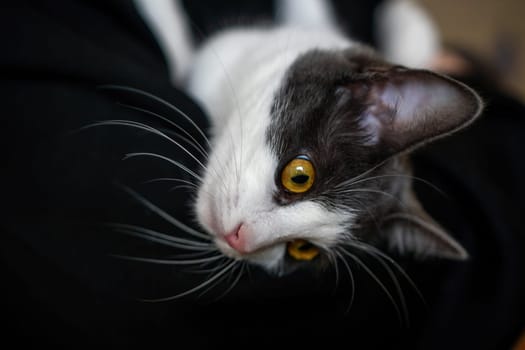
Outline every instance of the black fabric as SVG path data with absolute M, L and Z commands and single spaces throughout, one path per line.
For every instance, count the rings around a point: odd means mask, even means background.
M 262 25 L 271 23 L 274 17 L 275 10 L 274 1 L 244 1 L 240 0 L 206 1 L 198 1 L 184 0 L 182 2 L 184 10 L 189 14 L 189 23 L 196 43 L 200 42 L 210 35 L 222 29 L 233 26 L 248 25 L 256 23 Z
M 375 11 L 383 0 L 366 0 L 348 1 L 336 0 L 329 2 L 332 4 L 339 26 L 350 36 L 362 42 L 375 46 L 377 43 L 377 39 L 375 31 Z
M 271 24 L 276 12 L 276 1 L 255 1 L 225 0 L 218 2 L 184 0 L 183 6 L 190 16 L 190 26 L 196 43 L 200 42 L 209 35 L 224 28 L 231 26 L 250 25 L 256 24 L 261 25 Z M 381 0 L 355 0 L 353 1 L 331 1 L 331 5 L 339 27 L 354 38 L 366 43 L 374 45 L 376 41 L 374 29 L 375 11 Z
M 198 164 L 173 144 L 146 131 L 129 127 L 101 126 L 78 129 L 100 120 L 125 119 L 149 124 L 168 132 L 174 128 L 167 122 L 124 105 L 131 105 L 151 110 L 181 125 L 197 140 L 205 144 L 197 130 L 176 111 L 135 92 L 103 87 L 112 83 L 149 91 L 177 106 L 202 128 L 206 129 L 206 117 L 192 101 L 169 83 L 167 68 L 159 48 L 129 1 L 27 1 L 3 3 L 0 13 L 0 33 L 3 49 L 0 58 L 2 113 L 2 169 L 1 176 L 2 210 L 0 251 L 2 339 L 5 344 L 83 348 L 106 345 L 118 348 L 252 348 L 280 346 L 369 349 L 389 348 L 410 349 L 509 349 L 525 324 L 525 247 L 523 234 L 524 168 L 523 163 L 525 106 L 479 79 L 471 83 L 480 90 L 488 104 L 485 116 L 467 130 L 419 151 L 414 156 L 416 175 L 436 185 L 445 195 L 419 180 L 415 187 L 428 211 L 464 244 L 473 257 L 467 262 L 434 261 L 415 262 L 408 258 L 395 257 L 421 290 L 426 305 L 401 274 L 397 274 L 407 301 L 408 322 L 367 272 L 354 266 L 355 292 L 351 306 L 353 286 L 344 266 L 340 264 L 338 285 L 333 268 L 321 273 L 306 268 L 284 278 L 272 277 L 252 267 L 229 293 L 218 299 L 233 281 L 233 276 L 199 298 L 197 293 L 173 302 L 151 303 L 136 300 L 174 295 L 202 282 L 205 276 L 168 266 L 123 261 L 111 255 L 171 256 L 174 250 L 115 232 L 100 224 L 110 222 L 134 224 L 180 235 L 171 225 L 141 205 L 121 187 L 122 183 L 134 189 L 171 214 L 191 226 L 192 216 L 187 204 L 190 194 L 181 190 L 169 191 L 173 184 L 144 182 L 152 178 L 173 176 L 192 179 L 161 158 L 139 157 L 123 160 L 124 155 L 135 152 L 157 153 L 178 160 L 198 172 Z M 391 293 L 400 311 L 404 305 L 383 266 L 371 257 L 363 256 Z

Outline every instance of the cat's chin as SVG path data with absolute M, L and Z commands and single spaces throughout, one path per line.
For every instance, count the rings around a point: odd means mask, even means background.
M 241 254 L 237 251 L 233 249 L 222 239 L 216 239 L 215 243 L 220 252 L 226 256 L 233 259 L 250 263 L 261 267 L 271 273 L 279 274 L 286 251 L 286 243 L 280 243 L 272 245 L 248 254 Z

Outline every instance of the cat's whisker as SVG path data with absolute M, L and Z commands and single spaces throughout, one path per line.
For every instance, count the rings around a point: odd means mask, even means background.
M 109 125 L 117 125 L 133 127 L 156 134 L 174 143 L 199 164 L 202 169 L 206 171 L 208 169 L 214 172 L 217 176 L 217 177 L 222 179 L 216 170 L 212 167 L 207 167 L 201 162 L 186 148 L 171 138 L 161 131 L 143 123 L 135 122 L 137 121 L 121 120 L 108 120 L 110 121 L 97 122 L 84 127 L 83 129 L 96 126 Z M 178 161 L 171 160 L 171 162 L 186 172 L 195 177 L 202 183 L 202 178 Z M 126 105 L 122 105 L 124 106 L 148 113 L 169 122 L 173 125 L 177 125 L 181 129 L 181 127 L 167 119 L 155 113 L 137 107 Z M 198 151 L 206 158 L 209 157 L 202 146 Z M 228 189 L 221 188 L 223 194 Z M 189 140 L 185 141 L 189 143 Z M 197 147 L 194 144 L 193 147 Z M 225 183 L 223 187 L 226 187 Z M 166 161 L 167 157 L 165 157 Z
M 211 199 L 215 199 L 215 195 L 211 193 L 208 191 L 203 190 L 199 185 L 192 182 L 188 180 L 177 178 L 155 178 L 157 179 L 153 179 L 142 182 L 145 184 L 159 182 L 179 182 L 183 184 L 186 184 L 186 186 L 175 186 L 169 189 L 168 192 L 174 191 L 180 188 L 187 189 L 195 193 L 196 191 L 200 191 L 204 193 L 210 197 Z
M 130 92 L 144 96 L 161 104 L 176 112 L 192 125 L 195 129 L 203 138 L 209 147 L 211 148 L 211 144 L 208 138 L 201 128 L 185 113 L 181 110 L 172 104 L 161 98 L 148 92 L 138 89 L 132 87 L 117 85 L 105 85 L 98 88 L 110 90 L 125 91 Z
M 390 157 L 386 159 L 373 166 L 367 170 L 356 176 L 342 182 L 335 187 L 338 188 L 344 188 L 348 186 L 350 184 L 355 182 L 356 181 L 361 179 L 379 168 L 384 165 L 394 157 Z
M 88 125 L 80 129 L 80 130 L 97 126 L 117 125 L 124 126 L 132 127 L 136 128 L 156 134 L 168 139 L 174 141 L 166 135 L 160 131 L 153 128 L 145 124 L 139 123 L 134 121 L 122 120 L 111 120 L 109 121 L 99 122 Z M 189 169 L 188 167 L 181 163 L 163 156 L 156 156 L 162 158 L 169 161 L 176 166 L 192 176 L 201 182 L 202 182 L 202 178 L 197 174 Z M 191 157 L 196 160 L 205 171 L 207 168 L 204 164 L 197 160 L 195 156 Z M 178 143 L 176 144 L 185 149 L 186 153 L 190 154 L 191 152 Z M 130 154 L 123 159 L 127 159 L 131 156 L 136 156 L 139 154 Z M 226 190 L 220 189 L 224 192 Z M 214 169 L 213 171 L 217 173 Z M 145 155 L 146 153 L 141 154 Z
M 109 223 L 105 225 L 115 230 L 124 230 L 135 233 L 165 241 L 183 245 L 196 247 L 201 248 L 205 248 L 214 247 L 214 244 L 208 241 L 205 242 L 176 237 L 168 234 L 159 232 L 154 230 L 135 225 L 116 223 Z
M 147 114 L 162 120 L 174 127 L 185 135 L 187 137 L 183 137 L 183 136 L 170 130 L 172 132 L 179 137 L 183 138 L 187 143 L 193 146 L 203 157 L 207 159 L 209 155 L 205 148 L 187 131 L 182 127 L 178 124 L 167 118 L 159 114 L 137 106 L 121 103 L 117 103 L 121 106 Z
M 199 189 L 199 185 L 187 180 L 169 177 L 162 177 L 164 178 L 159 178 L 146 181 L 142 182 L 146 184 L 157 182 L 178 182 L 182 184 L 171 188 L 167 191 L 170 192 L 174 191 L 180 188 L 188 189 L 192 191 L 198 190 Z
M 235 264 L 233 268 L 226 274 L 222 276 L 213 283 L 208 286 L 208 287 L 201 291 L 200 292 L 197 296 L 199 298 L 201 297 L 216 287 L 226 279 L 230 277 L 231 275 L 235 270 L 235 269 L 238 265 L 239 264 Z
M 350 187 L 355 185 L 361 183 L 368 181 L 381 179 L 386 178 L 404 178 L 421 182 L 421 183 L 425 184 L 436 191 L 437 192 L 446 197 L 446 193 L 430 182 L 422 178 L 411 175 L 405 174 L 384 174 L 386 175 L 381 175 L 369 177 L 352 182 L 345 185 L 345 186 Z
M 218 250 L 213 248 L 209 248 L 211 249 L 201 251 L 197 251 L 190 253 L 179 254 L 175 254 L 162 257 L 165 259 L 189 259 L 203 257 L 212 253 L 218 253 Z
M 376 214 L 373 213 L 370 207 L 362 203 L 362 202 L 355 198 L 353 198 L 353 201 L 357 202 L 362 208 L 360 208 L 361 213 L 366 211 L 366 212 L 372 221 L 377 231 L 380 232 L 381 230 L 381 226 Z M 353 223 L 351 227 L 353 228 L 351 229 L 358 229 L 362 228 L 362 225 L 357 224 Z
M 142 156 L 149 157 L 158 158 L 166 161 L 174 165 L 185 172 L 201 182 L 202 182 L 202 178 L 197 174 L 183 164 L 179 162 L 169 158 L 165 156 L 154 153 L 146 152 L 136 152 L 134 153 L 130 153 L 126 154 L 123 160 L 126 160 L 137 157 L 144 157 Z
M 188 269 L 184 270 L 187 271 L 197 274 L 213 274 L 218 271 L 225 267 L 232 260 L 224 255 L 224 262 L 219 261 L 214 263 L 216 266 L 208 268 L 204 266 L 207 264 L 197 267 L 192 267 Z
M 329 251 L 328 249 L 327 254 L 329 261 L 334 267 L 335 281 L 334 293 L 336 291 L 339 285 L 339 270 L 337 262 L 337 257 L 333 251 Z
M 200 284 L 192 288 L 180 293 L 173 296 L 163 298 L 153 299 L 142 299 L 142 301 L 147 302 L 165 302 L 172 301 L 191 294 L 196 292 L 215 282 L 217 280 L 222 276 L 231 270 L 237 263 L 237 261 L 233 260 L 221 270 L 211 277 Z
M 213 299 L 216 301 L 222 298 L 223 297 L 230 291 L 234 288 L 240 278 L 242 273 L 243 266 L 242 262 L 238 261 L 235 261 L 236 263 L 233 269 L 230 270 L 228 274 L 223 275 L 222 277 L 209 286 L 198 295 L 198 297 L 201 297 L 207 293 L 221 283 L 226 280 L 229 280 L 235 272 L 238 267 L 240 267 L 241 273 L 241 274 L 238 274 L 236 278 L 232 284 L 222 293 L 217 297 Z
M 194 188 L 198 188 L 199 187 L 198 184 L 196 184 L 188 180 L 183 179 L 179 178 L 156 178 L 154 179 L 149 180 L 142 182 L 145 184 L 153 183 L 158 182 L 178 182 L 184 184 L 185 184 Z
M 144 130 L 152 132 L 170 140 L 177 145 L 182 149 L 188 154 L 205 170 L 208 168 L 202 163 L 194 156 L 192 155 L 190 151 L 158 130 L 144 124 L 132 121 L 118 120 L 113 120 L 111 121 L 96 123 L 86 127 L 90 127 L 100 125 L 119 125 L 135 127 Z M 124 160 L 134 157 L 139 156 L 144 156 L 148 155 L 163 159 L 173 164 L 198 180 L 202 183 L 202 178 L 183 164 L 167 157 L 150 153 L 142 152 L 144 153 L 131 153 L 125 156 Z M 220 188 L 223 192 L 227 190 Z M 214 170 L 213 170 L 216 174 L 218 173 Z
M 123 120 L 107 120 L 93 123 L 83 127 L 79 130 L 100 126 L 125 126 L 135 128 L 152 133 L 161 137 L 167 140 L 171 143 L 175 145 L 184 152 L 188 155 L 200 166 L 204 169 L 206 169 L 205 165 L 191 152 L 187 148 L 164 133 L 157 129 L 143 123 L 133 121 Z
M 398 294 L 401 307 L 403 311 L 404 319 L 405 323 L 408 328 L 409 324 L 408 310 L 405 297 L 396 275 L 394 273 L 390 267 L 381 258 L 381 257 L 376 255 L 373 251 L 369 250 L 363 249 L 363 251 L 373 258 L 381 265 L 382 265 L 385 270 L 390 277 Z M 356 244 L 354 247 L 358 247 Z
M 122 255 L 116 254 L 112 254 L 113 257 L 131 261 L 157 264 L 162 265 L 177 265 L 181 266 L 186 265 L 195 265 L 207 263 L 215 261 L 224 258 L 224 255 L 220 254 L 209 257 L 197 259 L 185 259 L 187 260 L 179 259 L 166 259 L 152 258 L 132 256 Z
M 185 189 L 188 190 L 193 191 L 197 189 L 195 186 L 183 185 L 176 185 L 178 186 L 174 186 L 169 189 L 168 192 L 174 192 L 181 189 Z
M 201 275 L 205 274 L 208 276 L 204 279 L 208 278 L 218 271 L 222 270 L 232 259 L 229 258 L 223 255 L 222 258 L 215 261 L 212 261 L 207 263 L 203 263 L 197 266 L 191 266 L 189 265 L 183 268 L 182 272 Z M 216 252 L 220 252 L 217 249 Z
M 341 252 L 345 255 L 351 259 L 364 269 L 369 275 L 380 287 L 391 302 L 397 313 L 400 322 L 402 322 L 402 314 L 400 309 L 395 299 L 388 289 L 373 271 L 359 258 L 345 249 L 341 247 Z
M 203 168 L 205 174 L 207 170 L 208 171 L 214 173 L 216 177 L 220 179 L 222 186 L 222 187 L 218 189 L 224 194 L 227 192 L 226 184 L 221 175 L 223 172 L 224 174 L 224 170 L 225 169 L 221 168 L 222 172 L 220 173 L 215 167 L 210 165 L 209 158 L 209 157 L 206 153 L 205 157 L 208 163 L 206 166 L 205 166 L 201 164 L 202 169 Z M 213 157 L 216 157 L 216 154 L 212 154 Z M 198 187 L 198 186 L 199 185 L 195 186 Z
M 393 259 L 383 252 L 375 247 L 362 241 L 354 242 L 348 243 L 351 245 L 362 250 L 372 252 L 376 254 L 377 256 L 382 258 L 391 264 L 406 280 L 414 290 L 423 303 L 426 304 L 425 298 L 422 293 L 419 289 L 416 284 L 403 268 Z
M 131 230 L 121 229 L 115 229 L 116 232 L 124 234 L 130 236 L 143 239 L 152 242 L 157 243 L 161 245 L 180 249 L 187 250 L 203 252 L 210 252 L 215 250 L 213 247 L 197 246 L 193 244 L 186 244 L 175 242 L 161 238 L 153 236 L 152 234 L 145 234 L 141 232 Z
M 235 279 L 225 291 L 218 296 L 215 300 L 216 301 L 226 296 L 229 292 L 233 290 L 234 288 L 238 283 L 242 277 L 244 272 L 245 267 L 245 263 L 241 261 L 239 265 L 237 266 L 240 266 L 239 271 Z M 235 270 L 233 270 L 232 269 L 231 274 L 233 274 Z
M 398 199 L 393 194 L 383 191 L 379 190 L 364 188 L 357 188 L 355 189 L 347 189 L 339 192 L 339 194 L 355 193 L 360 192 L 364 192 L 375 193 L 387 196 L 393 198 Z
M 397 202 L 401 207 L 405 207 L 407 205 L 406 204 L 402 202 L 399 198 L 392 194 L 384 191 L 372 189 L 358 188 L 356 189 L 348 189 L 341 191 L 337 192 L 340 194 L 357 193 L 362 192 L 371 193 L 375 193 L 383 195 L 389 197 Z
M 333 252 L 337 255 L 342 262 L 349 276 L 351 285 L 351 294 L 349 303 L 347 308 L 344 312 L 348 313 L 352 306 L 354 302 L 355 296 L 355 281 L 353 273 L 349 265 L 344 257 L 345 256 L 342 256 L 340 252 L 336 251 Z
M 199 238 L 209 241 L 212 240 L 210 236 L 200 232 L 186 225 L 180 221 L 176 219 L 152 203 L 136 192 L 130 188 L 126 186 L 120 185 L 124 190 L 138 201 L 144 206 L 165 220 L 181 230 L 186 233 Z

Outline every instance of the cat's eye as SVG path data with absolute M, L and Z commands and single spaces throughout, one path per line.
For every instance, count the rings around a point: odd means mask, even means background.
M 306 192 L 313 186 L 315 179 L 315 170 L 313 165 L 307 156 L 302 156 L 302 155 L 295 158 L 285 166 L 281 174 L 281 181 L 284 188 L 289 192 L 298 194 Z
M 292 241 L 287 244 L 287 250 L 289 255 L 296 260 L 300 260 L 307 261 L 314 259 L 319 253 L 319 249 L 312 244 L 304 240 L 300 239 L 297 239 Z

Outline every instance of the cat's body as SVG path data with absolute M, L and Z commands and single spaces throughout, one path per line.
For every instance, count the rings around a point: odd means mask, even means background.
M 195 204 L 195 210 L 199 223 L 212 237 L 218 249 L 227 256 L 255 263 L 273 271 L 285 270 L 286 245 L 293 241 L 305 240 L 321 251 L 321 256 L 336 256 L 338 246 L 385 243 L 409 253 L 463 259 L 468 255 L 462 247 L 425 213 L 411 190 L 410 165 L 407 153 L 420 145 L 451 133 L 470 123 L 479 115 L 482 104 L 475 92 L 459 82 L 427 71 L 408 69 L 385 62 L 371 48 L 344 37 L 332 26 L 313 27 L 281 25 L 275 28 L 241 28 L 226 30 L 207 40 L 197 54 L 187 79 L 189 92 L 200 102 L 212 120 L 211 150 Z M 296 161 L 306 161 L 311 170 L 292 186 L 301 186 L 310 181 L 307 189 L 296 191 L 287 186 L 286 171 Z

